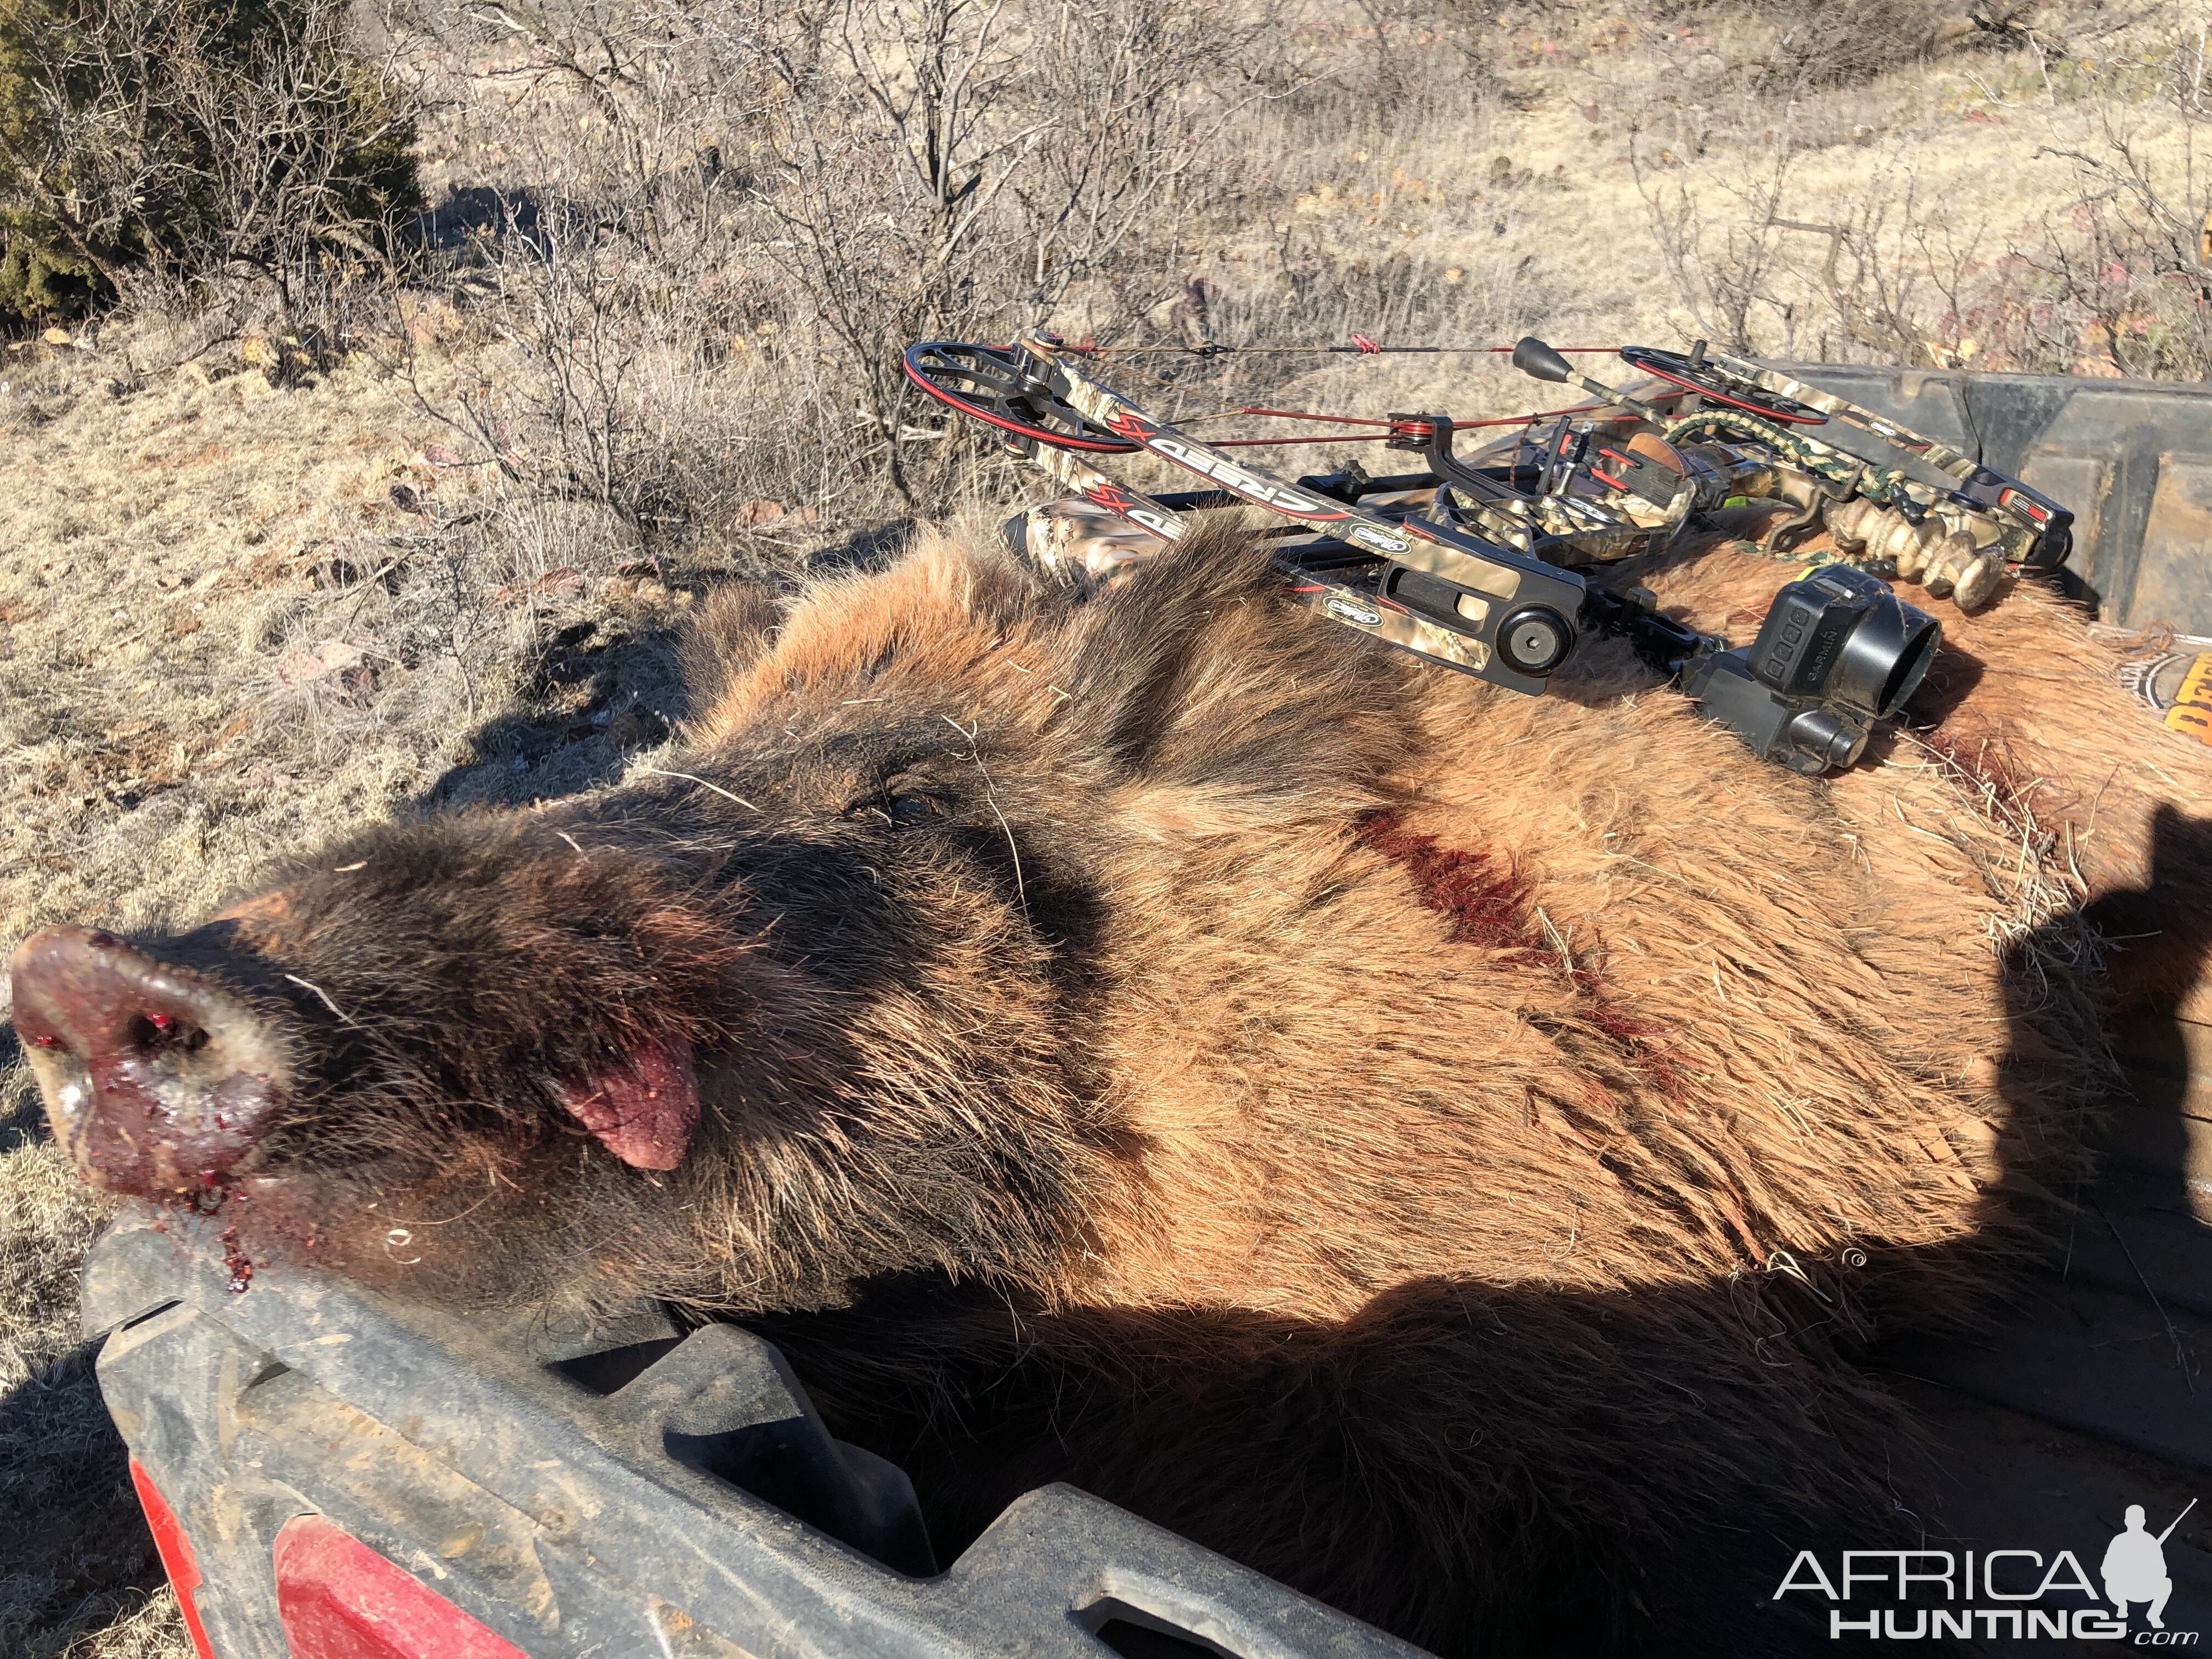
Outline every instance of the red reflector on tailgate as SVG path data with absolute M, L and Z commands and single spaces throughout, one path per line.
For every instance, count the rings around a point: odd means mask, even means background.
M 191 1546 L 172 1510 L 141 1463 L 133 1456 L 129 1462 L 130 1474 L 149 1522 L 156 1549 L 179 1602 L 182 1617 L 200 1659 L 215 1659 L 213 1650 L 204 1630 L 196 1602 L 196 1592 L 202 1582 Z
M 277 1535 L 273 1550 L 280 1617 L 294 1659 L 528 1659 L 528 1656 L 447 1601 L 406 1571 L 379 1554 L 321 1516 L 306 1515 L 288 1521 Z

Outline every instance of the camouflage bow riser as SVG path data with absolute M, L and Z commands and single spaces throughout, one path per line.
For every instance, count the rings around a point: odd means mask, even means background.
M 1820 433 L 1784 433 L 1803 465 L 1835 489 L 1822 514 L 1840 548 L 1872 563 L 1893 563 L 1899 576 L 1971 609 L 1985 600 L 2009 567 L 2055 565 L 2064 559 L 2071 515 L 2046 498 L 1936 441 L 1923 438 L 1848 400 L 1747 360 L 1713 352 L 1709 360 L 1747 382 L 1829 416 Z M 1835 441 L 1847 433 L 1864 434 L 1883 459 L 1851 453 Z
M 1597 438 L 1595 423 L 1580 422 L 1594 442 L 1592 456 L 1552 492 L 1477 502 L 1455 493 L 1452 509 L 1497 538 L 1569 567 L 1610 563 L 1661 550 L 1673 541 L 1694 516 L 1754 498 L 1784 500 L 1802 509 L 1809 507 L 1819 493 L 1816 483 L 1802 473 L 1779 466 L 1763 451 L 1715 441 L 1675 445 L 1666 437 L 1666 428 L 1620 417 L 1630 435 Z M 1469 465 L 1509 465 L 1517 451 L 1531 447 L 1531 438 L 1517 438 L 1476 453 Z M 1645 462 L 1638 475 L 1662 480 L 1640 489 L 1607 470 L 1625 461 Z

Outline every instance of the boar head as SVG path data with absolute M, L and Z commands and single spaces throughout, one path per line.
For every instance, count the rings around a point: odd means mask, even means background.
M 1142 1151 L 1115 1105 L 1134 1033 L 1116 1015 L 1117 988 L 1146 969 L 1121 945 L 1128 908 L 1172 908 L 1193 859 L 1218 872 L 1257 842 L 1346 837 L 1413 741 L 1408 670 L 1290 605 L 1252 542 L 1226 528 L 1194 538 L 1110 599 L 1082 607 L 1045 594 L 1000 555 L 937 534 L 887 572 L 827 582 L 783 613 L 745 587 L 714 597 L 690 644 L 694 723 L 684 744 L 606 792 L 535 807 L 373 826 L 278 866 L 205 923 L 173 936 L 53 928 L 25 940 L 13 959 L 15 1015 L 58 1139 L 94 1182 L 123 1194 L 222 1213 L 246 1241 L 466 1303 L 642 1292 L 732 1311 L 832 1304 L 860 1277 L 916 1267 L 1054 1290 L 1067 1285 L 1104 1208 L 1146 1203 Z

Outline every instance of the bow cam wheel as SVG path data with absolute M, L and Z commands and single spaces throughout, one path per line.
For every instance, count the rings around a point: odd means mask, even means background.
M 1024 371 L 1018 349 L 952 342 L 928 342 L 912 346 L 904 354 L 905 374 L 920 389 L 940 402 L 1012 435 L 1060 449 L 1094 453 L 1129 453 L 1141 447 L 1137 442 L 1104 432 L 1070 406 L 1042 381 Z

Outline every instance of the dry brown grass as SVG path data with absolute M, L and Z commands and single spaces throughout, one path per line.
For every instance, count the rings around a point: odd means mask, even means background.
M 116 319 L 90 349 L 22 343 L 0 361 L 0 947 L 61 919 L 142 927 L 191 916 L 265 855 L 340 823 L 453 802 L 561 793 L 614 774 L 680 719 L 668 635 L 704 583 L 735 569 L 788 581 L 811 561 L 870 556 L 905 516 L 1014 500 L 1036 485 L 896 393 L 861 324 L 880 305 L 885 341 L 928 331 L 994 338 L 1035 320 L 1129 340 L 1159 337 L 1188 278 L 1206 282 L 1214 336 L 1232 343 L 1392 338 L 1504 342 L 1528 330 L 1577 345 L 1704 335 L 1802 356 L 2204 373 L 2203 288 L 2172 252 L 2203 217 L 2204 6 L 2195 0 L 2148 18 L 2079 6 L 1932 58 L 1900 26 L 1790 53 L 1791 28 L 1852 6 L 1517 7 L 1481 23 L 1406 5 L 1255 11 L 1239 58 L 1177 5 L 1107 9 L 1157 22 L 1173 52 L 1218 64 L 1131 143 L 1131 198 L 1094 203 L 1091 240 L 1037 257 L 1036 216 L 1067 177 L 1012 169 L 994 145 L 1076 83 L 1011 86 L 971 138 L 998 218 L 954 236 L 909 192 L 916 246 L 949 251 L 948 283 L 908 285 L 912 246 L 853 246 L 857 287 L 827 285 L 809 261 L 891 187 L 850 157 L 901 166 L 895 132 L 831 165 L 797 154 L 757 67 L 635 50 L 635 83 L 601 86 L 559 65 L 560 27 L 621 30 L 655 7 L 548 11 L 538 40 L 453 20 L 398 40 L 430 104 L 422 149 L 433 186 L 542 210 L 519 228 L 491 207 L 398 299 L 335 302 L 296 346 L 258 338 L 252 293 L 194 316 Z M 0 1652 L 181 1655 L 167 1595 L 145 1598 L 151 1568 L 75 1330 L 74 1271 L 97 1215 L 36 1131 L 25 1073 L 9 1069 L 0 1162 Z M 1177 390 L 1125 376 L 1139 395 L 1189 410 L 1210 398 L 1489 415 L 1546 404 L 1497 359 L 1230 360 L 1152 364 Z M 1057 167 L 1107 131 L 1091 114 L 1036 154 Z M 763 193 L 793 175 L 817 185 L 816 204 Z

